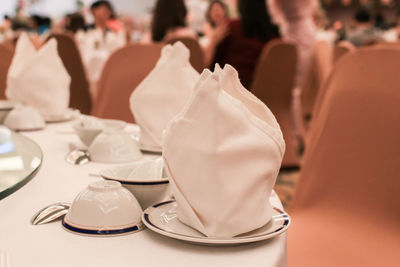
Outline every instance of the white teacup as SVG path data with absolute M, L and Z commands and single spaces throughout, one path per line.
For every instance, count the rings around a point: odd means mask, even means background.
M 159 159 L 136 163 L 124 166 L 117 166 L 101 171 L 100 174 L 103 178 L 110 180 L 118 181 L 134 195 L 144 210 L 152 205 L 159 203 L 166 200 L 170 197 L 169 181 L 163 169 L 163 165 L 162 158 Z
M 4 125 L 8 127 L 13 130 L 39 130 L 45 127 L 45 122 L 42 116 L 38 111 L 31 107 L 27 106 L 18 105 L 12 110 L 8 114 L 4 121 Z
M 133 195 L 126 189 L 122 187 L 120 183 L 113 181 L 98 181 L 92 183 L 76 197 L 63 221 L 63 226 L 67 229 L 74 232 L 82 234 L 107 235 L 123 234 L 143 229 L 141 221 L 141 216 L 142 210 L 139 204 Z
M 142 157 L 142 153 L 140 151 L 138 143 L 127 133 L 121 130 L 110 130 L 106 129 L 98 135 L 93 141 L 88 150 L 92 161 L 96 162 L 111 163 L 119 163 L 136 161 Z
M 0 123 L 1 125 L 4 121 L 9 112 L 13 109 L 15 104 L 12 101 L 8 100 L 0 100 Z
M 86 124 L 81 121 L 76 123 L 72 124 L 72 127 L 75 131 L 80 139 L 85 145 L 89 147 L 93 141 L 102 131 L 106 129 L 113 130 L 123 130 L 126 126 L 126 122 L 120 120 L 102 119 L 98 119 L 99 123 L 95 124 Z

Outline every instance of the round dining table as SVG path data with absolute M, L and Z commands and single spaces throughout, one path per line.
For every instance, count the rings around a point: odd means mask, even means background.
M 66 231 L 60 221 L 39 225 L 32 225 L 30 221 L 35 212 L 50 204 L 58 202 L 72 202 L 79 192 L 86 188 L 90 182 L 103 179 L 97 176 L 101 170 L 116 165 L 91 162 L 85 165 L 72 165 L 65 160 L 67 153 L 74 147 L 82 147 L 83 145 L 74 133 L 70 122 L 47 124 L 44 130 L 28 132 L 21 132 L 21 134 L 31 139 L 39 145 L 43 154 L 42 165 L 32 180 L 12 194 L 0 200 L 0 267 L 48 267 L 94 266 L 98 267 L 151 266 L 188 266 L 192 267 L 199 266 L 245 266 L 280 267 L 287 266 L 286 233 L 268 240 L 254 243 L 233 246 L 217 247 L 192 244 L 162 236 L 147 229 L 142 231 L 122 236 L 102 237 L 83 236 Z M 270 198 L 273 205 L 282 209 L 282 204 L 274 191 Z M 129 125 L 125 130 L 134 135 L 138 135 L 140 129 L 135 125 Z M 153 154 L 145 154 L 144 159 L 158 156 Z

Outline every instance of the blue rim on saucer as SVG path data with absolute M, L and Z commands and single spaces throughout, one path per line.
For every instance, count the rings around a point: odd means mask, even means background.
M 68 230 L 79 234 L 89 235 L 102 236 L 119 235 L 131 233 L 139 231 L 143 229 L 144 228 L 140 225 L 136 225 L 124 228 L 119 229 L 105 230 L 97 230 L 80 228 L 73 226 L 69 224 L 63 218 L 62 223 L 63 227 Z

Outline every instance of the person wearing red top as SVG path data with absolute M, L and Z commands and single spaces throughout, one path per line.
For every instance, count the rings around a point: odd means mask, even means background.
M 229 33 L 223 41 L 218 45 L 213 62 L 221 65 L 228 64 L 232 65 L 238 72 L 242 84 L 249 90 L 253 79 L 253 74 L 259 57 L 266 43 L 272 39 L 280 37 L 279 28 L 272 23 L 266 7 L 265 0 L 238 0 L 238 8 L 240 15 L 240 19 L 229 21 Z

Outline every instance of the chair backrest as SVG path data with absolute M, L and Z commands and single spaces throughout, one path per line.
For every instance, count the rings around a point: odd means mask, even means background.
M 5 92 L 7 84 L 7 76 L 9 67 L 10 67 L 13 56 L 13 51 L 11 50 L 7 47 L 1 44 L 0 45 L 0 99 L 5 99 Z
M 280 40 L 272 40 L 266 44 L 257 64 L 251 90 L 255 95 L 269 107 L 276 117 L 281 127 L 286 143 L 286 150 L 282 165 L 285 167 L 297 166 L 299 163 L 299 158 L 297 154 L 297 141 L 294 140 L 294 135 L 292 127 L 291 109 L 292 97 L 292 91 L 295 85 L 297 62 L 297 54 L 296 45 L 292 43 Z
M 130 110 L 129 103 L 130 96 L 133 91 L 155 66 L 160 56 L 163 45 L 159 44 L 132 44 L 119 49 L 112 54 L 104 66 L 98 86 L 98 96 L 93 108 L 92 114 L 98 117 L 112 119 L 118 119 L 133 123 L 135 120 Z
M 333 52 L 333 60 L 334 64 L 332 69 L 334 69 L 337 62 L 337 61 L 345 55 L 353 52 L 357 49 L 356 48 L 351 42 L 347 41 L 342 41 L 336 45 Z M 320 109 L 321 104 L 326 92 L 326 88 L 327 88 L 329 82 L 328 81 L 330 78 L 330 74 L 323 85 L 322 83 L 322 85 L 318 91 L 317 95 L 312 112 L 312 117 L 314 118 L 317 116 Z
M 319 115 L 314 122 L 310 135 L 310 142 L 303 159 L 303 163 L 294 201 L 293 208 L 299 210 L 305 209 L 320 210 L 328 210 L 332 209 L 367 218 L 376 222 L 397 220 L 397 225 L 400 225 L 400 193 L 399 165 L 400 159 L 400 114 L 399 110 L 400 96 L 399 86 L 400 82 L 400 76 L 397 72 L 400 68 L 400 51 L 395 49 L 361 49 L 348 55 L 338 62 L 331 76 Z
M 354 50 L 356 49 L 355 47 L 351 42 L 347 41 L 341 41 L 334 47 L 333 56 L 333 64 L 334 64 L 344 55 L 350 52 L 356 51 Z
M 314 46 L 313 51 L 313 55 L 309 71 L 304 84 L 302 86 L 302 95 L 301 97 L 303 114 L 307 115 L 311 115 L 319 90 L 322 86 L 324 81 L 328 77 L 332 67 L 333 48 L 330 44 L 325 41 L 317 41 Z
M 400 49 L 400 42 L 381 42 L 377 43 L 370 48 L 379 48 L 377 49 L 384 48 L 393 48 Z
M 182 42 L 190 51 L 190 62 L 194 69 L 196 70 L 200 73 L 204 70 L 205 66 L 204 59 L 203 51 L 197 39 L 191 38 L 173 38 L 175 39 L 171 39 L 166 43 L 173 44 L 178 41 Z
M 70 93 L 70 107 L 79 109 L 82 113 L 86 114 L 90 114 L 92 106 L 92 101 L 89 88 L 89 84 L 84 67 L 81 56 L 75 41 L 72 34 L 50 34 L 47 40 L 54 38 L 57 40 L 57 44 L 58 52 L 62 60 L 65 67 L 71 78 Z

